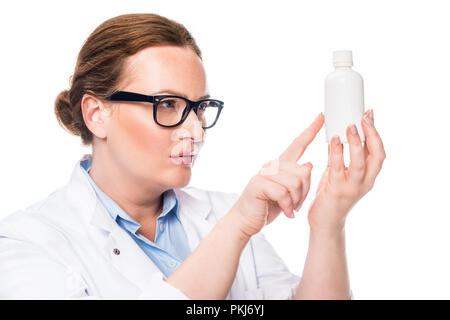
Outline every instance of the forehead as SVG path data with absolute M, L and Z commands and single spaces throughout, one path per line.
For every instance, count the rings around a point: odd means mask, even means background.
M 148 94 L 159 91 L 162 89 L 170 89 L 184 93 L 189 96 L 202 95 L 206 93 L 206 76 L 202 61 L 191 48 L 171 46 L 160 46 L 146 48 L 127 58 L 124 67 L 124 78 L 127 86 L 121 90 L 133 90 L 139 92 Z

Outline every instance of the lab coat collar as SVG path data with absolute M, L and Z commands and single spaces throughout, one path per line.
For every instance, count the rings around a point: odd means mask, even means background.
M 110 232 L 116 223 L 107 212 L 97 197 L 95 191 L 88 181 L 87 173 L 81 166 L 81 162 L 91 156 L 90 154 L 85 154 L 77 163 L 74 168 L 69 182 L 69 189 L 77 192 L 70 192 L 71 195 L 77 195 L 77 199 L 73 199 L 77 204 L 82 199 L 88 202 L 83 205 L 86 208 L 87 203 L 91 215 L 90 222 L 91 224 L 104 230 Z M 173 188 L 179 202 L 178 215 L 186 215 L 186 211 L 192 214 L 198 214 L 202 219 L 207 220 L 211 210 L 210 200 L 204 191 L 189 187 L 181 188 Z

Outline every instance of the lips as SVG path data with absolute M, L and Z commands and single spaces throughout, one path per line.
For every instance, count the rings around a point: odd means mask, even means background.
M 193 152 L 189 151 L 184 151 L 186 152 L 181 151 L 178 155 L 171 155 L 170 157 L 173 163 L 177 164 L 178 165 L 192 165 L 194 159 L 198 153 Z
M 181 151 L 178 155 L 171 155 L 171 158 L 186 157 L 193 157 L 197 155 L 197 153 L 193 152 L 185 152 Z
M 189 155 L 187 156 L 179 156 L 171 157 L 172 162 L 177 165 L 192 165 L 194 157 Z

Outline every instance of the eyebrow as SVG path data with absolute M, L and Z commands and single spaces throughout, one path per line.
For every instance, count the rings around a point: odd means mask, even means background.
M 167 93 L 173 95 L 181 96 L 185 98 L 187 98 L 188 97 L 184 94 L 170 89 L 164 89 L 157 92 L 152 93 L 152 95 Z M 207 94 L 206 95 L 199 97 L 199 100 L 210 98 L 210 96 L 211 95 Z

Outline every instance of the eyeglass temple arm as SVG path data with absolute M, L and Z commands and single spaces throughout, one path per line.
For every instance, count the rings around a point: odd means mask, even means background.
M 116 101 L 135 101 L 150 102 L 154 103 L 154 99 L 153 96 L 150 96 L 131 92 L 123 91 L 117 91 L 111 95 L 106 98 L 107 100 Z

